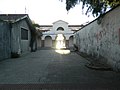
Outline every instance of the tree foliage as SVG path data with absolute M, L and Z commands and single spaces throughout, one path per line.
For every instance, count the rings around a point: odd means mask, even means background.
M 87 7 L 87 10 L 85 14 L 89 14 L 87 13 L 92 12 L 93 16 L 97 15 L 95 16 L 97 16 L 101 15 L 105 13 L 107 8 L 108 8 L 108 6 L 111 8 L 113 8 L 117 6 L 118 5 L 120 5 L 120 0 L 66 0 L 66 10 L 68 11 L 72 8 L 76 6 L 74 5 L 80 4 L 78 3 L 82 2 L 82 9 L 84 9 L 84 7 Z M 64 0 L 59 0 L 62 1 Z

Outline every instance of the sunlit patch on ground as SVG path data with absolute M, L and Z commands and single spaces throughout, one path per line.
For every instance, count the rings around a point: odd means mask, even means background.
M 69 54 L 70 52 L 70 50 L 54 50 L 58 53 L 61 54 Z

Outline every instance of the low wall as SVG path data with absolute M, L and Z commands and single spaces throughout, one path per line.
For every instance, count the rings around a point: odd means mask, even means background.
M 74 43 L 78 48 L 79 51 L 85 53 L 89 55 L 96 56 L 98 59 L 101 56 L 105 58 L 106 59 L 105 63 L 109 65 L 115 70 L 120 70 L 120 6 L 112 10 L 107 13 L 102 17 L 95 20 L 81 29 L 81 30 L 75 33 L 74 38 Z

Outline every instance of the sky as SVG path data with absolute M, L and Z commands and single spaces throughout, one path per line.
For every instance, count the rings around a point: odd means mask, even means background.
M 31 20 L 32 20 L 36 23 L 40 24 L 41 25 L 52 25 L 52 23 L 58 20 L 62 20 L 68 22 L 70 26 L 71 25 L 76 25 L 85 24 L 86 22 L 90 22 L 96 18 L 93 18 L 92 15 L 90 15 L 90 17 L 89 17 L 82 13 L 85 13 L 85 11 L 82 11 L 82 7 L 81 7 L 82 5 L 81 4 L 77 5 L 68 12 L 67 10 L 66 12 L 66 9 L 65 0 L 62 1 L 64 2 L 62 2 L 59 0 L 0 0 L 0 14 L 28 14 Z

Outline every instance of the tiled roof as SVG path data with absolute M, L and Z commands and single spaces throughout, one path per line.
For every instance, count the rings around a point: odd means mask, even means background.
M 6 21 L 14 21 L 23 17 L 27 15 L 28 14 L 0 14 L 0 19 Z

